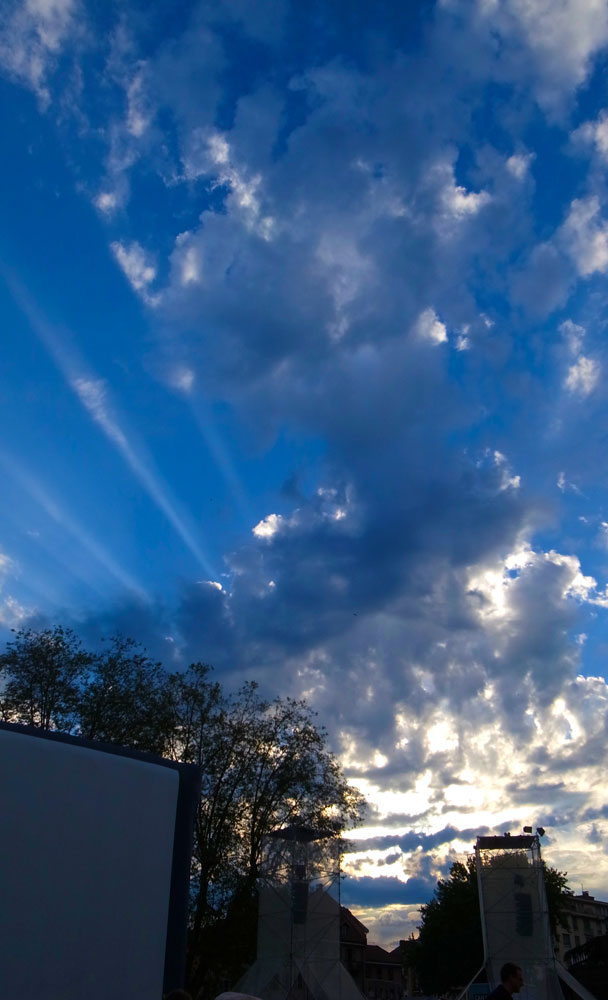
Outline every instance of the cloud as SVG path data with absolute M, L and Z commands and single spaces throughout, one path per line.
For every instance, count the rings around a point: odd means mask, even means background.
M 196 380 L 195 372 L 185 366 L 178 366 L 170 374 L 169 381 L 172 386 L 179 391 L 187 395 L 191 393 L 194 387 Z
M 574 273 L 571 263 L 561 249 L 552 242 L 548 241 L 535 246 L 527 255 L 522 265 L 513 271 L 511 280 L 512 294 L 515 302 L 524 306 L 528 313 L 543 319 L 566 304 L 574 286 Z
M 156 278 L 156 269 L 150 257 L 139 244 L 135 241 L 125 245 L 118 241 L 114 241 L 111 245 L 111 249 L 126 277 L 133 288 L 147 304 L 153 306 L 158 303 L 158 296 L 151 294 L 149 290 Z
M 436 884 L 435 879 L 425 880 L 414 878 L 403 881 L 395 877 L 373 876 L 361 877 L 363 878 L 350 877 L 345 880 L 342 886 L 341 897 L 343 904 L 349 907 L 355 905 L 359 907 L 374 906 L 387 906 L 393 904 L 414 904 L 431 897 Z
M 592 146 L 597 156 L 602 160 L 608 159 L 608 111 L 602 110 L 596 120 L 584 122 L 572 133 L 572 139 L 575 145 L 583 144 Z
M 512 176 L 518 181 L 522 181 L 528 176 L 531 164 L 535 157 L 533 153 L 520 153 L 513 154 L 507 159 L 506 164 L 507 169 Z
M 565 381 L 565 386 L 570 392 L 583 397 L 588 396 L 597 386 L 600 376 L 600 368 L 598 362 L 590 358 L 581 355 L 578 359 L 569 369 Z
M 31 613 L 31 609 L 27 608 L 12 594 L 5 592 L 7 581 L 16 578 L 19 574 L 19 567 L 14 558 L 0 550 L 0 626 L 5 629 L 17 628 L 26 620 Z
M 461 0 L 441 0 L 444 10 L 464 16 L 469 31 L 492 50 L 492 70 L 499 80 L 514 82 L 518 73 L 520 87 L 532 86 L 537 100 L 547 112 L 560 115 L 576 90 L 583 85 L 591 73 L 595 59 L 608 42 L 608 11 L 594 0 L 530 0 L 477 0 L 472 6 Z M 490 45 L 495 38 L 500 39 L 500 45 Z
M 417 331 L 420 336 L 427 339 L 436 344 L 442 343 L 447 341 L 447 333 L 445 325 L 438 318 L 435 312 L 432 308 L 428 308 L 423 311 L 418 319 L 416 326 Z
M 271 539 L 280 529 L 283 519 L 281 515 L 273 514 L 268 515 L 255 526 L 252 530 L 254 535 L 259 538 Z
M 564 386 L 572 394 L 583 398 L 591 394 L 597 386 L 601 373 L 601 367 L 598 361 L 582 354 L 582 348 L 586 332 L 585 328 L 567 319 L 560 324 L 559 330 L 563 337 L 570 355 L 573 360 L 568 367 L 564 380 Z
M 94 199 L 95 206 L 104 214 L 110 215 L 114 212 L 118 205 L 118 198 L 116 192 L 106 191 L 101 191 Z
M 78 33 L 78 3 L 74 0 L 25 0 L 25 3 L 7 3 L 4 9 L 3 26 L 0 32 L 0 65 L 4 71 L 33 90 L 43 106 L 47 106 L 50 100 L 48 78 L 55 69 L 63 49 Z
M 601 218 L 599 197 L 595 196 L 573 200 L 567 217 L 560 230 L 560 237 L 567 251 L 572 258 L 579 274 L 585 278 L 597 272 L 604 273 L 608 268 L 608 224 Z

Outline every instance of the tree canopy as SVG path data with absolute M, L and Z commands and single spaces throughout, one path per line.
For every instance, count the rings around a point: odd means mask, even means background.
M 197 812 L 191 874 L 191 904 L 188 957 L 189 989 L 195 994 L 204 986 L 214 996 L 222 979 L 235 980 L 255 956 L 256 890 L 265 833 L 295 821 L 321 828 L 336 836 L 359 821 L 364 806 L 362 795 L 347 782 L 328 744 L 328 735 L 306 703 L 287 698 L 263 699 L 254 683 L 245 684 L 238 692 L 226 695 L 207 664 L 194 663 L 182 672 L 168 672 L 131 639 L 116 635 L 98 651 L 86 651 L 72 630 L 58 626 L 52 629 L 19 631 L 0 656 L 0 718 L 147 751 L 202 767 L 202 792 Z

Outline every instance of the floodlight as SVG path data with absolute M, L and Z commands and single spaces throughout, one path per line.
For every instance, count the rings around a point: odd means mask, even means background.
M 545 834 L 545 829 L 542 827 L 537 827 L 537 829 L 536 831 L 539 836 L 543 837 Z

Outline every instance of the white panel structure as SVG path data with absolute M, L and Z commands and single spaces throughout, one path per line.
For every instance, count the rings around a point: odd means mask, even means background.
M 358 987 L 340 960 L 340 865 L 339 842 L 326 840 L 326 835 L 305 827 L 291 826 L 270 836 L 267 846 L 265 871 L 260 884 L 257 950 L 257 960 L 237 985 L 238 990 L 266 1000 L 363 1000 Z
M 525 988 L 521 996 L 533 1000 L 563 1000 L 557 976 L 538 836 L 479 837 L 476 846 L 477 869 L 486 967 L 491 987 L 500 983 L 500 968 L 507 962 L 514 962 L 524 970 Z
M 167 949 L 171 934 L 169 912 L 179 913 L 185 935 L 186 874 L 189 858 L 177 857 L 191 835 L 182 822 L 177 844 L 176 831 L 184 800 L 180 767 L 159 760 L 64 738 L 54 738 L 20 727 L 0 726 L 0 974 L 0 1000 L 160 1000 L 166 981 Z M 191 799 L 196 784 L 188 767 Z

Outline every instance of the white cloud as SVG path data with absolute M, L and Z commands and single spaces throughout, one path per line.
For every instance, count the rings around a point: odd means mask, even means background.
M 157 305 L 159 301 L 159 296 L 150 294 L 149 288 L 156 278 L 156 268 L 150 255 L 146 253 L 139 243 L 135 241 L 128 244 L 124 244 L 118 241 L 111 242 L 111 248 L 120 266 L 133 288 L 148 305 Z
M 144 73 L 145 63 L 140 63 L 137 71 L 127 88 L 127 131 L 136 139 L 141 138 L 148 128 L 151 121 L 152 115 L 150 104 L 146 90 L 146 82 Z
M 520 181 L 524 180 L 528 174 L 534 157 L 532 152 L 527 154 L 514 154 L 509 157 L 506 162 L 507 169 L 513 177 Z
M 353 238 L 344 232 L 326 232 L 322 234 L 316 251 L 316 255 L 327 278 L 336 311 L 327 325 L 333 339 L 338 340 L 348 332 L 350 319 L 348 307 L 370 283 L 375 271 L 373 263 L 370 259 L 362 254 Z
M 32 613 L 32 609 L 25 606 L 12 596 L 8 595 L 0 600 L 0 623 L 7 627 L 19 627 Z
M 242 218 L 246 229 L 255 233 L 266 241 L 272 240 L 276 232 L 276 221 L 271 214 L 266 214 L 263 209 L 263 187 L 261 174 L 248 171 L 246 167 L 237 162 L 226 136 L 221 133 L 197 129 L 189 138 L 189 147 L 183 158 L 185 179 L 192 180 L 204 175 L 215 176 L 217 186 L 225 185 L 230 189 L 229 202 Z
M 569 213 L 558 234 L 559 238 L 572 258 L 579 275 L 587 277 L 596 272 L 605 273 L 608 269 L 608 224 L 601 217 L 599 200 L 597 196 L 572 200 Z
M 578 356 L 586 333 L 585 328 L 575 323 L 571 320 L 567 319 L 560 324 L 559 328 L 560 332 L 564 338 L 571 354 Z
M 495 449 L 493 457 L 495 466 L 500 469 L 501 477 L 501 481 L 499 489 L 502 491 L 509 489 L 519 489 L 521 484 L 521 476 L 513 474 L 509 464 L 505 456 L 500 452 Z
M 580 126 L 573 132 L 572 137 L 575 142 L 583 142 L 593 146 L 601 159 L 608 160 L 608 112 L 603 109 L 595 121 L 587 121 Z
M 564 601 L 569 598 L 595 605 L 604 603 L 605 595 L 599 591 L 597 581 L 592 576 L 583 574 L 578 556 L 562 554 L 552 550 L 546 552 L 533 550 L 527 541 L 500 562 L 491 566 L 472 568 L 466 587 L 470 595 L 481 595 L 483 599 L 477 611 L 485 623 L 505 621 L 521 623 L 524 612 L 519 595 L 527 592 L 530 580 L 544 578 L 550 580 L 557 600 Z M 558 570 L 557 574 L 552 571 L 552 567 Z
M 491 201 L 491 195 L 486 191 L 475 192 L 467 190 L 464 186 L 456 184 L 453 165 L 443 159 L 431 170 L 431 177 L 436 176 L 440 182 L 440 201 L 443 213 L 447 218 L 457 222 L 476 215 Z
M 186 250 L 182 260 L 182 266 L 181 281 L 182 285 L 187 285 L 193 283 L 198 283 L 200 280 L 200 269 L 199 256 L 196 247 L 192 246 Z
M 416 331 L 419 336 L 432 342 L 432 343 L 439 344 L 447 341 L 447 332 L 445 324 L 440 321 L 433 308 L 429 307 L 422 312 L 418 318 L 416 325 Z
M 6 627 L 17 627 L 31 612 L 27 609 L 13 596 L 9 594 L 0 596 L 0 623 Z M 0 550 L 0 586 L 3 588 L 7 578 L 16 576 L 18 569 L 17 564 L 14 559 L 9 556 Z
M 595 389 L 598 383 L 600 375 L 600 367 L 598 362 L 588 357 L 581 355 L 578 359 L 569 369 L 565 381 L 565 386 L 571 393 L 586 397 Z
M 47 86 L 47 78 L 54 68 L 56 60 L 67 41 L 78 29 L 76 17 L 78 6 L 76 0 L 27 0 L 17 3 L 5 3 L 3 11 L 3 25 L 0 31 L 0 68 L 33 90 L 44 106 L 48 104 L 50 96 Z
M 176 237 L 174 249 L 171 256 L 172 269 L 178 280 L 180 287 L 199 284 L 202 279 L 202 258 L 201 249 L 198 245 L 192 232 L 186 231 L 181 233 Z
M 196 379 L 195 373 L 192 369 L 185 366 L 179 366 L 170 373 L 169 381 L 172 386 L 181 392 L 188 394 L 192 392 Z
M 111 215 L 117 207 L 118 203 L 118 198 L 115 192 L 109 191 L 102 191 L 92 200 L 99 211 L 106 215 Z
M 564 380 L 564 386 L 572 393 L 584 397 L 589 395 L 596 387 L 600 378 L 601 370 L 599 362 L 581 353 L 586 332 L 585 328 L 568 319 L 560 323 L 559 330 L 565 342 L 568 352 L 574 360 L 568 367 Z M 565 480 L 562 473 L 558 484 L 563 491 L 565 487 Z
M 463 186 L 451 184 L 445 188 L 442 197 L 443 203 L 446 209 L 453 215 L 457 217 L 465 217 L 471 215 L 476 215 L 491 199 L 489 193 L 484 191 L 478 192 L 467 191 Z
M 102 428 L 109 438 L 123 450 L 128 448 L 128 443 L 125 435 L 118 425 L 111 417 L 108 410 L 107 389 L 105 382 L 101 379 L 95 379 L 80 377 L 73 380 L 72 386 L 83 404 L 93 418 Z
M 4 553 L 0 552 L 0 574 L 4 575 L 8 573 L 13 570 L 14 566 L 14 562 L 9 556 Z
M 602 548 L 608 549 L 608 522 L 603 521 L 600 526 L 597 539 L 598 542 Z
M 281 529 L 284 523 L 284 519 L 281 515 L 273 514 L 268 515 L 257 524 L 252 530 L 253 534 L 258 538 L 271 539 Z
M 608 42 L 608 9 L 602 0 L 478 0 L 474 5 L 462 0 L 441 0 L 441 7 L 456 10 L 468 19 L 470 33 L 480 35 L 494 59 L 494 71 L 498 77 L 523 86 L 532 83 L 536 98 L 544 109 L 553 114 L 561 112 L 565 101 L 588 79 L 595 58 Z

